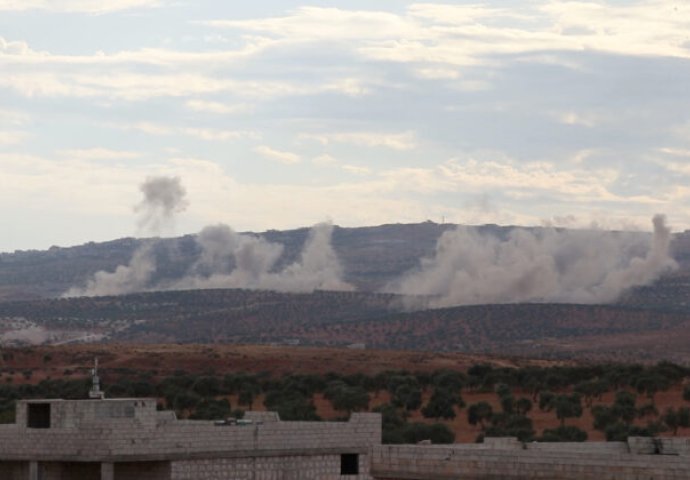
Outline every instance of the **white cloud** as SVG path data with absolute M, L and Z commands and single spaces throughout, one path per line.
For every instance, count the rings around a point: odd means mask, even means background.
M 164 2 L 161 0 L 0 0 L 0 11 L 13 11 L 42 10 L 54 12 L 79 12 L 93 14 L 101 14 L 137 8 L 148 8 L 160 6 Z
M 316 165 L 323 166 L 333 165 L 337 164 L 337 159 L 332 156 L 328 154 L 322 154 L 312 159 L 312 163 Z
M 137 122 L 130 124 L 108 124 L 108 126 L 124 130 L 132 130 L 139 131 L 148 135 L 161 136 L 184 135 L 206 141 L 224 141 L 244 139 L 258 139 L 262 136 L 256 132 L 248 130 L 228 130 L 208 128 L 188 127 L 178 127 L 174 125 L 167 125 L 149 122 Z
M 251 113 L 253 110 L 253 106 L 248 104 L 227 104 L 218 102 L 199 100 L 188 100 L 185 104 L 190 110 L 208 113 L 219 114 L 238 114 Z
M 343 164 L 342 169 L 347 172 L 356 175 L 360 175 L 362 176 L 371 174 L 371 169 L 367 167 L 354 165 L 344 165 Z
M 4 131 L 0 130 L 0 145 L 13 145 L 21 143 L 29 136 L 26 132 L 18 131 Z
M 133 159 L 138 157 L 142 154 L 136 152 L 128 151 L 114 150 L 103 148 L 91 148 L 89 149 L 75 149 L 63 150 L 59 152 L 60 155 L 74 159 L 85 160 L 102 160 Z
M 276 160 L 281 163 L 289 165 L 299 163 L 301 160 L 299 155 L 289 152 L 276 150 L 264 145 L 255 148 L 254 151 L 264 157 L 274 160 Z
M 360 132 L 343 132 L 337 133 L 303 133 L 298 137 L 302 140 L 313 140 L 325 145 L 332 143 L 345 143 L 370 147 L 383 147 L 398 150 L 410 150 L 417 147 L 416 135 L 412 132 L 394 133 L 396 134 L 384 133 Z

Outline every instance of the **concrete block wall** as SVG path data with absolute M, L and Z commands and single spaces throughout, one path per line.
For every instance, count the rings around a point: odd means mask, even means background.
M 679 456 L 655 455 L 642 455 L 617 452 L 614 447 L 608 452 L 606 446 L 601 452 L 590 446 L 581 451 L 571 451 L 569 443 L 562 449 L 525 449 L 521 450 L 489 448 L 484 449 L 462 445 L 428 447 L 424 446 L 375 446 L 372 456 L 371 475 L 378 480 L 445 480 L 459 478 L 470 480 L 528 480 L 539 479 L 562 480 L 618 480 L 622 479 L 639 480 L 687 480 L 690 476 L 690 458 Z
M 281 422 L 276 415 L 264 414 L 257 416 L 269 421 L 244 425 L 216 426 L 214 422 L 194 421 L 160 420 L 161 416 L 155 410 L 155 402 L 138 400 L 98 400 L 94 401 L 56 401 L 51 408 L 51 428 L 26 428 L 26 408 L 29 402 L 20 402 L 17 424 L 0 426 L 0 460 L 85 461 L 141 461 L 173 459 L 192 457 L 279 455 L 302 453 L 314 454 L 347 452 L 354 453 L 366 453 L 371 446 L 381 442 L 381 415 L 367 413 L 353 414 L 349 422 Z
M 153 428 L 160 416 L 156 410 L 156 399 L 151 398 L 147 399 L 114 399 L 105 401 L 101 400 L 68 401 L 62 400 L 28 400 L 18 401 L 16 409 L 16 427 L 27 428 L 27 413 L 29 404 L 50 404 L 51 410 L 50 429 L 78 429 L 90 426 L 97 426 L 105 422 L 124 425 L 131 423 L 135 424 L 139 427 Z
M 322 480 L 371 480 L 369 473 L 369 461 L 368 456 L 359 456 L 359 475 L 340 475 L 340 455 L 327 455 L 309 456 L 298 456 L 260 457 L 232 459 L 214 459 L 173 462 L 171 468 L 171 480 Z

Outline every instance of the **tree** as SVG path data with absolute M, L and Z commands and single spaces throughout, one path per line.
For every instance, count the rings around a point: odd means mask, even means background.
M 261 390 L 259 385 L 254 383 L 245 383 L 240 386 L 238 397 L 238 404 L 241 405 L 247 406 L 250 411 L 252 409 L 254 400 Z
M 575 393 L 570 395 L 559 395 L 554 398 L 552 402 L 557 417 L 561 422 L 562 428 L 565 424 L 565 418 L 572 418 L 582 416 L 583 411 L 581 403 L 581 399 L 580 395 Z
M 635 382 L 635 387 L 639 394 L 645 393 L 652 403 L 654 404 L 654 397 L 657 392 L 667 390 L 670 386 L 669 381 L 661 375 L 648 373 L 638 378 Z
M 458 395 L 454 395 L 448 388 L 436 388 L 426 406 L 421 410 L 425 418 L 446 419 L 452 419 L 456 417 L 454 406 L 459 404 L 460 399 Z
M 542 391 L 539 395 L 539 409 L 542 411 L 551 411 L 553 406 L 553 402 L 556 396 L 553 392 L 549 391 Z
M 613 411 L 613 414 L 627 424 L 631 424 L 637 416 L 636 401 L 636 396 L 630 392 L 624 391 L 620 391 L 616 393 L 614 403 L 612 407 Z
M 330 400 L 335 410 L 344 411 L 349 414 L 354 411 L 359 411 L 368 409 L 369 403 L 369 396 L 362 386 L 352 386 L 348 385 L 342 381 L 338 380 L 329 383 L 324 392 L 324 397 Z
M 472 426 L 479 424 L 482 429 L 486 428 L 485 427 L 485 423 L 491 419 L 493 415 L 493 410 L 491 406 L 488 402 L 482 401 L 475 404 L 470 405 L 467 411 L 468 421 Z
M 510 414 L 502 412 L 498 414 L 494 414 L 491 419 L 491 425 L 483 430 L 486 437 L 502 437 L 506 436 L 515 437 L 522 441 L 531 441 L 535 434 L 532 421 L 529 417 L 521 415 Z
M 539 441 L 546 442 L 583 442 L 587 440 L 588 436 L 588 433 L 574 426 L 560 426 L 555 429 L 545 429 Z
M 231 412 L 231 405 L 227 399 L 224 398 L 219 400 L 209 399 L 205 399 L 198 403 L 194 410 L 193 414 L 189 417 L 193 419 L 210 420 L 223 419 L 229 416 Z
M 663 422 L 672 432 L 675 437 L 679 428 L 681 427 L 685 428 L 690 427 L 690 409 L 687 407 L 681 407 L 677 410 L 671 407 L 664 412 L 662 419 Z
M 683 399 L 686 401 L 690 402 L 690 384 L 686 385 L 685 385 L 683 389 Z
M 421 423 L 412 423 L 404 426 L 402 430 L 402 437 L 405 443 L 414 444 L 424 440 L 429 440 L 434 444 L 452 444 L 455 439 L 455 435 L 449 427 L 442 423 L 438 423 L 430 425 Z
M 521 397 L 516 401 L 515 405 L 515 409 L 518 414 L 525 415 L 532 410 L 533 404 L 529 398 Z
M 302 392 L 295 390 L 272 390 L 266 393 L 264 404 L 268 410 L 277 411 L 282 420 L 290 420 L 294 421 L 299 420 L 320 420 L 320 417 L 316 414 L 316 410 L 311 398 L 306 397 Z
M 394 392 L 391 400 L 394 405 L 401 407 L 408 411 L 416 410 L 421 406 L 422 398 L 422 394 L 421 389 L 417 384 L 405 383 L 397 387 Z

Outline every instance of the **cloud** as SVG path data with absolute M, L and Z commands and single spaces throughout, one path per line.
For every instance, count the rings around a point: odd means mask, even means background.
M 261 136 L 257 132 L 248 130 L 226 130 L 210 128 L 186 127 L 179 127 L 174 125 L 149 122 L 137 122 L 129 124 L 108 124 L 108 126 L 124 130 L 135 130 L 149 135 L 158 136 L 164 136 L 183 135 L 205 141 L 226 141 L 244 139 L 259 139 Z
M 321 166 L 325 166 L 334 165 L 338 163 L 337 159 L 332 156 L 328 154 L 323 154 L 313 158 L 312 161 L 313 164 Z
M 371 174 L 371 169 L 367 167 L 352 165 L 344 165 L 343 164 L 342 169 L 347 172 L 356 175 L 367 175 Z
M 246 104 L 228 104 L 217 102 L 198 100 L 188 100 L 185 104 L 188 109 L 195 111 L 217 114 L 236 114 L 249 113 L 253 111 L 253 106 Z
M 26 132 L 18 131 L 4 131 L 0 130 L 0 145 L 13 145 L 21 143 L 29 136 Z
M 495 62 L 490 56 L 530 54 L 548 51 L 595 51 L 628 55 L 651 55 L 690 58 L 686 34 L 690 24 L 690 7 L 673 2 L 652 0 L 618 6 L 597 2 L 567 2 L 543 1 L 514 7 L 490 8 L 476 5 L 412 4 L 401 14 L 368 10 L 350 10 L 334 8 L 301 7 L 284 16 L 245 20 L 216 20 L 205 22 L 209 26 L 272 35 L 289 44 L 327 42 L 350 43 L 353 49 L 366 58 L 384 61 L 422 64 L 421 72 L 428 74 L 435 68 L 443 72 L 451 71 L 437 66 L 464 66 Z
M 54 0 L 0 0 L 0 11 L 15 11 L 42 10 L 52 12 L 75 12 L 93 14 L 102 14 L 138 8 L 149 8 L 161 6 L 164 2 L 163 0 L 63 0 L 56 1 Z
M 132 159 L 140 157 L 142 155 L 137 152 L 107 149 L 98 147 L 99 148 L 81 149 L 75 149 L 61 150 L 59 154 L 66 157 L 83 160 L 115 160 Z
M 332 143 L 345 143 L 370 147 L 383 147 L 395 150 L 410 150 L 417 147 L 416 133 L 412 132 L 394 133 L 395 134 L 386 133 L 356 132 L 335 132 L 333 133 L 303 133 L 299 135 L 299 139 L 304 140 L 313 140 L 325 145 Z
M 287 165 L 291 165 L 296 164 L 301 162 L 300 156 L 296 154 L 289 152 L 276 150 L 270 147 L 263 145 L 255 148 L 254 151 L 260 155 L 266 158 L 274 160 Z

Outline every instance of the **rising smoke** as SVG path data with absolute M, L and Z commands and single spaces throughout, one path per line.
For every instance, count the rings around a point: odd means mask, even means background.
M 422 259 L 419 268 L 389 286 L 387 290 L 407 295 L 428 296 L 432 307 L 478 304 L 536 302 L 605 303 L 614 301 L 627 289 L 648 284 L 678 266 L 669 254 L 671 233 L 662 214 L 653 218 L 654 233 L 651 237 L 624 233 L 544 229 L 533 231 L 525 229 L 513 229 L 506 239 L 480 234 L 474 229 L 462 227 L 444 233 L 438 241 L 434 257 Z
M 253 235 L 237 233 L 225 224 L 205 227 L 195 238 L 200 250 L 199 258 L 183 278 L 152 285 L 152 279 L 157 269 L 154 253 L 155 240 L 148 241 L 136 250 L 128 264 L 118 266 L 114 272 L 99 271 L 87 283 L 85 287 L 75 287 L 64 293 L 64 297 L 115 295 L 144 291 L 164 290 L 223 288 L 238 288 L 272 290 L 286 292 L 311 292 L 318 289 L 348 291 L 354 288 L 342 280 L 342 268 L 331 243 L 333 224 L 321 223 L 313 227 L 302 251 L 299 260 L 280 271 L 276 271 L 276 266 L 283 253 L 283 246 Z M 178 178 L 156 177 L 147 179 L 140 189 L 144 197 L 136 209 L 140 216 L 138 225 L 153 234 L 172 224 L 176 213 L 183 211 L 187 205 L 185 190 Z
M 318 289 L 348 291 L 354 288 L 342 280 L 342 269 L 331 243 L 333 227 L 331 223 L 322 223 L 313 227 L 305 244 L 299 260 L 280 271 L 275 271 L 275 266 L 284 251 L 282 246 L 252 235 L 238 234 L 226 225 L 208 226 L 198 234 L 197 241 L 202 251 L 200 259 L 192 268 L 189 275 L 168 287 L 174 289 L 235 288 L 270 290 L 285 292 L 311 292 Z
M 118 295 L 148 290 L 150 281 L 156 270 L 156 266 L 153 251 L 155 240 L 150 240 L 144 242 L 134 253 L 128 265 L 119 265 L 114 272 L 98 271 L 87 283 L 85 287 L 73 287 L 62 295 L 65 297 Z M 162 176 L 147 178 L 140 188 L 144 198 L 134 209 L 139 215 L 137 222 L 139 228 L 151 234 L 158 234 L 164 229 L 172 226 L 175 214 L 184 210 L 188 203 L 185 197 L 186 191 L 177 177 L 169 177 Z
M 185 210 L 188 205 L 186 198 L 186 191 L 178 177 L 170 177 L 161 176 L 157 177 L 150 177 L 139 187 L 144 197 L 140 203 L 135 207 L 135 211 L 140 215 L 138 222 L 139 229 L 143 232 L 157 234 L 173 224 L 174 215 Z

